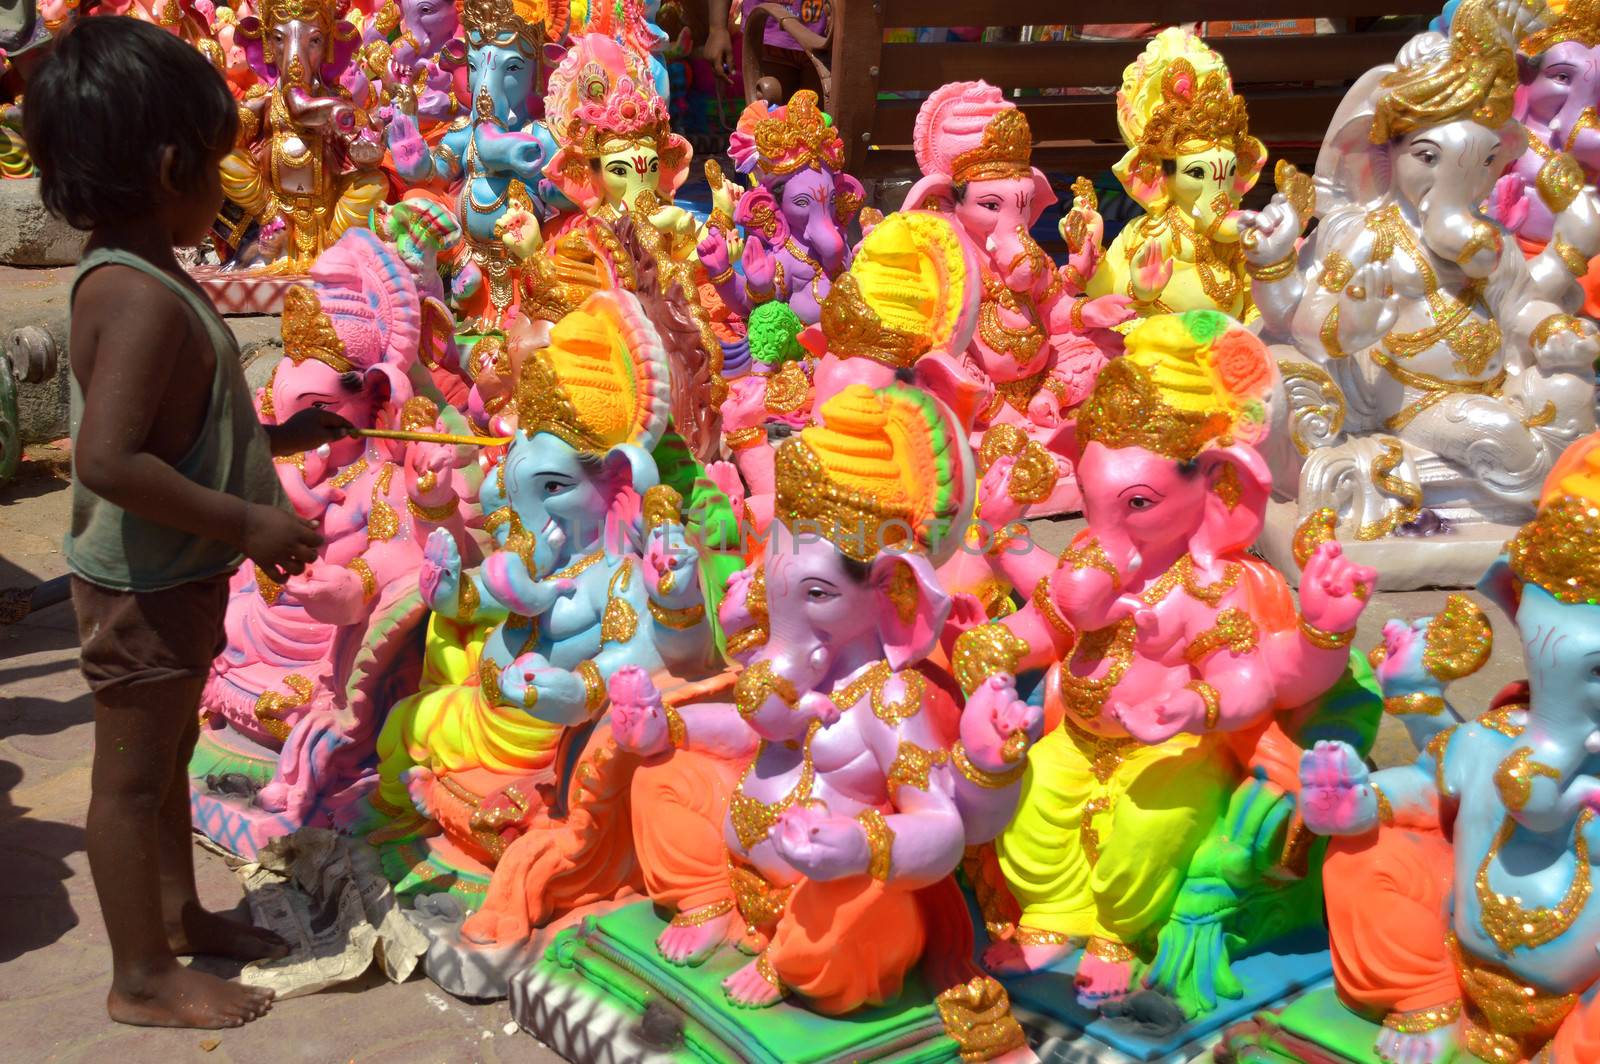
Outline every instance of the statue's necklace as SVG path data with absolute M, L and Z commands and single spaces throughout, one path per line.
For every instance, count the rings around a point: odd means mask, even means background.
M 567 579 L 575 577 L 590 568 L 602 559 L 605 554 L 604 547 L 574 562 L 565 568 L 553 574 L 549 579 Z
M 814 300 L 820 308 L 824 297 L 819 288 L 820 280 L 824 278 L 824 270 L 819 260 L 815 259 L 791 237 L 786 238 L 784 248 L 798 260 L 811 268 L 813 272 L 810 284 L 811 292 Z
M 812 721 L 803 742 L 800 777 L 789 794 L 775 802 L 764 802 L 744 793 L 745 784 L 766 750 L 767 742 L 763 740 L 754 758 L 743 774 L 729 806 L 729 815 L 737 838 L 746 853 L 765 838 L 785 810 L 809 800 L 815 776 L 811 749 L 812 739 L 821 726 L 820 721 Z
M 1520 898 L 1496 892 L 1489 885 L 1489 871 L 1492 862 L 1513 833 L 1515 822 L 1509 815 L 1505 818 L 1475 877 L 1476 894 L 1480 905 L 1482 926 L 1497 945 L 1508 953 L 1520 948 L 1532 949 L 1547 944 L 1569 930 L 1588 900 L 1591 889 L 1588 845 L 1583 831 L 1595 814 L 1586 808 L 1578 817 L 1575 829 L 1575 869 L 1571 883 L 1564 897 L 1554 907 L 1523 908 Z
M 1203 290 L 1218 308 L 1226 312 L 1231 310 L 1243 284 L 1235 261 L 1239 256 L 1237 246 L 1231 250 L 1227 258 L 1219 256 L 1212 241 L 1199 236 L 1193 226 L 1174 203 L 1162 217 L 1178 236 L 1187 241 L 1193 249 L 1193 262 Z
M 999 308 L 1004 307 L 1014 313 L 1026 314 L 1015 294 L 996 279 L 985 276 L 984 280 L 985 296 L 980 306 L 979 321 L 979 333 L 984 342 L 992 349 L 1000 353 L 1009 354 L 1019 364 L 1026 364 L 1035 357 L 1045 341 L 1044 333 L 1032 322 L 1020 328 L 1007 327 L 999 318 Z M 1038 315 L 1035 307 L 1031 316 L 1036 319 Z M 1025 412 L 1026 404 L 1017 409 Z
M 1242 563 L 1232 562 L 1226 564 L 1221 578 L 1210 585 L 1201 585 L 1196 582 L 1193 558 L 1186 553 L 1169 569 L 1139 594 L 1140 600 L 1147 606 L 1155 606 L 1162 602 L 1180 583 L 1188 595 L 1208 606 L 1215 608 L 1223 597 L 1235 588 L 1243 570 Z
M 1137 629 L 1130 617 L 1108 627 L 1084 633 L 1059 676 L 1064 703 L 1081 719 L 1092 720 L 1098 717 L 1111 690 L 1120 682 L 1132 661 Z M 1074 671 L 1073 666 L 1078 664 L 1086 672 L 1092 672 L 1109 659 L 1110 664 L 1102 677 L 1092 678 Z

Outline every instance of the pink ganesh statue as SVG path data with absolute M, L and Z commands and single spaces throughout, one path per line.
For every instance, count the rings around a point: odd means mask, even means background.
M 352 438 L 279 460 L 280 478 L 297 514 L 316 523 L 326 541 L 305 571 L 279 586 L 246 561 L 233 579 L 226 621 L 227 648 L 216 659 L 201 702 L 205 728 L 190 767 L 194 784 L 191 805 L 196 827 L 233 851 L 250 857 L 270 839 L 306 825 L 329 825 L 333 811 L 360 797 L 375 781 L 371 763 L 378 724 L 392 702 L 417 686 L 424 607 L 417 588 L 424 543 L 435 528 L 449 529 L 464 555 L 476 556 L 457 504 L 471 494 L 456 446 L 439 443 Z M 312 267 L 312 287 L 296 286 L 286 296 L 282 330 L 285 354 L 258 400 L 263 421 L 284 418 L 313 405 L 335 411 L 359 427 L 435 431 L 439 415 L 430 380 L 417 361 L 424 317 L 412 270 L 368 230 L 349 230 Z
M 902 209 L 929 209 L 951 214 L 976 251 L 982 270 L 983 293 L 976 336 L 965 350 L 957 353 L 962 373 L 985 392 L 973 423 L 974 443 L 991 424 L 1017 425 L 1042 442 L 1070 419 L 1069 412 L 1086 398 L 1102 365 L 1121 351 L 1120 338 L 1109 328 L 1130 318 L 1126 297 L 1115 295 L 1091 299 L 1081 293 L 1099 261 L 1099 239 L 1080 239 L 1066 266 L 1058 270 L 1028 232 L 1056 198 L 1045 175 L 1031 164 L 1032 138 L 1026 117 L 995 86 L 981 81 L 947 84 L 935 92 L 921 105 L 914 130 L 914 148 L 923 176 L 908 193 Z M 1077 509 L 1080 498 L 1064 458 L 1056 490 L 1032 511 L 1041 515 Z M 1099 232 L 1101 222 L 1088 195 L 1080 192 L 1071 215 L 1074 232 Z

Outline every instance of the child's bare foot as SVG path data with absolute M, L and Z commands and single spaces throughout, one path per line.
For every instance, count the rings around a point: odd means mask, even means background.
M 243 961 L 277 958 L 288 955 L 289 945 L 276 933 L 206 910 L 194 902 L 184 906 L 179 924 L 167 926 L 168 941 L 173 953 L 180 956 L 199 954 L 215 955 Z
M 158 973 L 139 978 L 133 985 L 121 988 L 114 985 L 107 999 L 108 1013 L 113 1020 L 129 1025 L 210 1029 L 239 1027 L 266 1014 L 272 1008 L 273 991 L 226 981 L 212 975 L 174 964 Z

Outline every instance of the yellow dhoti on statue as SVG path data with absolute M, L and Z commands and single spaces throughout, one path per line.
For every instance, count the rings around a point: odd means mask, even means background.
M 480 669 L 490 683 L 495 682 L 499 669 L 482 667 L 483 642 L 492 629 L 465 624 L 434 614 L 429 625 L 420 691 L 394 705 L 377 740 L 380 801 L 405 810 L 412 805 L 402 774 L 421 765 L 440 777 L 476 770 L 507 777 L 507 783 L 551 769 L 563 728 L 537 719 L 520 707 L 501 704 L 496 692 L 487 697 L 480 683 Z
M 1213 738 L 1183 734 L 1153 747 L 1130 738 L 1106 740 L 1075 727 L 1069 718 L 1030 750 L 1017 815 L 996 841 L 996 855 L 1011 892 L 1021 907 L 1020 927 L 1074 937 L 1095 937 L 1130 945 L 1168 916 L 1196 847 L 1221 814 L 1234 776 L 1229 756 Z
M 235 149 L 220 163 L 224 196 L 244 210 L 250 218 L 264 225 L 281 212 L 291 229 L 285 252 L 292 257 L 306 258 L 305 265 L 351 227 L 366 227 L 371 210 L 383 202 L 389 183 L 380 171 L 359 171 L 333 176 L 331 189 L 324 194 L 315 190 L 301 193 L 273 188 L 271 176 L 252 149 Z

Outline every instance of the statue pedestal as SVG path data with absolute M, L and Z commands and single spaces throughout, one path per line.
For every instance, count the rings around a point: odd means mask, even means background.
M 189 272 L 223 315 L 278 314 L 282 312 L 285 294 L 289 287 L 299 284 L 310 284 L 310 276 L 302 274 L 278 274 L 252 270 L 222 271 L 213 266 L 201 266 Z
M 1456 527 L 1451 533 L 1424 537 L 1389 536 L 1367 543 L 1348 538 L 1339 539 L 1345 556 L 1355 562 L 1379 570 L 1378 591 L 1402 591 L 1429 588 L 1465 588 L 1474 586 L 1501 551 L 1505 542 L 1517 532 L 1517 525 L 1475 524 Z M 1292 554 L 1292 537 L 1303 519 L 1295 503 L 1270 502 L 1265 528 L 1254 547 L 1297 588 L 1300 573 Z
M 1332 986 L 1312 991 L 1276 1012 L 1265 1012 L 1225 1032 L 1216 1054 L 1202 1059 L 1209 1061 L 1247 1061 L 1268 1064 L 1383 1064 L 1373 1050 L 1382 1027 L 1351 1012 L 1340 1002 Z
M 960 1059 L 957 1044 L 946 1035 L 928 990 L 914 973 L 896 1002 L 837 1018 L 821 1016 L 789 1000 L 758 1010 L 736 1008 L 727 1002 L 720 982 L 750 959 L 728 945 L 696 968 L 669 966 L 656 951 L 653 941 L 666 925 L 647 901 L 626 906 L 560 934 L 531 968 L 512 982 L 511 1012 L 522 1027 L 564 1058 L 598 1064 L 652 1064 L 693 1061 L 702 1064 L 838 1064 L 866 1060 L 888 1064 L 952 1064 Z
M 267 811 L 254 803 L 253 793 L 271 781 L 278 764 L 279 752 L 262 747 L 230 728 L 203 728 L 188 769 L 191 782 L 190 806 L 193 828 L 231 852 L 252 861 L 269 842 L 306 826 L 332 828 L 332 812 L 320 804 L 305 818 Z M 208 785 L 208 777 L 220 786 Z
M 1112 1018 L 1085 1010 L 1077 1004 L 1074 981 L 1081 950 L 1050 968 L 1019 978 L 1003 980 L 1013 1004 L 1014 1015 L 1030 1033 L 1037 1033 L 1036 1050 L 1041 1061 L 1078 1064 L 1126 1064 L 1137 1061 L 1177 1064 L 1190 1060 L 1216 1042 L 1222 1029 L 1330 979 L 1332 969 L 1325 936 L 1314 931 L 1296 934 L 1233 962 L 1232 970 L 1245 988 L 1239 999 L 1221 999 L 1214 1011 L 1186 1022 L 1174 1002 L 1150 991 L 1130 997 L 1126 1007 L 1131 1016 Z

